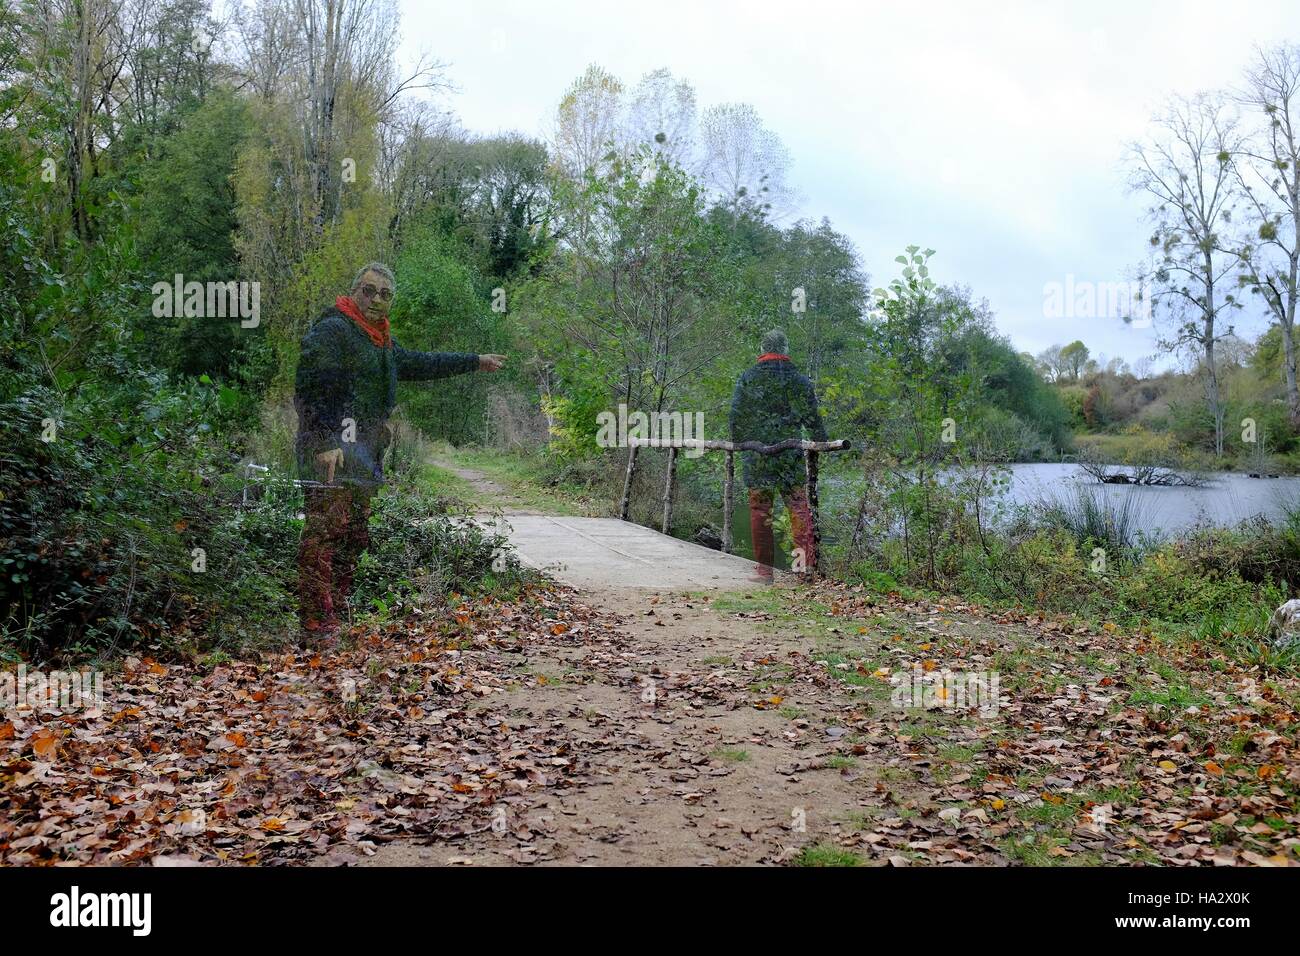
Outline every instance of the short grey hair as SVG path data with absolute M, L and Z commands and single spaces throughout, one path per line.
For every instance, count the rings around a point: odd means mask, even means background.
M 765 354 L 786 354 L 788 350 L 788 344 L 786 333 L 781 328 L 774 328 L 766 333 L 761 339 L 761 346 Z
M 357 274 L 351 287 L 352 291 L 356 289 L 360 286 L 365 275 L 369 272 L 375 272 L 389 280 L 393 287 L 394 294 L 396 291 L 396 282 L 394 274 L 389 266 L 380 262 L 370 262 L 361 269 Z

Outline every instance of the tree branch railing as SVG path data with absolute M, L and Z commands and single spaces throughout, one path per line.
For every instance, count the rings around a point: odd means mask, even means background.
M 271 467 L 247 461 L 244 468 L 241 502 L 240 508 L 247 508 L 251 502 L 250 488 L 262 485 L 271 479 Z M 311 480 L 299 479 L 284 479 L 290 484 L 299 489 L 316 488 L 341 488 L 346 486 L 337 483 L 333 484 Z
M 818 456 L 822 453 L 850 450 L 852 444 L 847 440 L 825 441 L 821 442 L 795 438 L 768 445 L 758 441 L 739 442 L 683 438 L 672 439 L 629 437 L 627 441 L 629 451 L 620 506 L 620 519 L 629 521 L 630 495 L 638 451 L 642 447 L 663 447 L 669 450 L 667 470 L 662 501 L 662 530 L 665 535 L 670 533 L 677 454 L 679 450 L 699 448 L 708 451 L 722 451 L 727 455 L 724 482 L 724 516 L 722 534 L 722 552 L 732 553 L 732 515 L 734 503 L 735 453 L 747 451 L 767 455 L 793 450 L 804 452 L 808 481 L 808 494 L 816 554 L 820 554 L 819 507 L 817 484 L 819 463 Z

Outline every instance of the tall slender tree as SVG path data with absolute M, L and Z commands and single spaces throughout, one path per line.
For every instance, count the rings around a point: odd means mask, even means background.
M 1194 349 L 1204 375 L 1207 407 L 1213 422 L 1215 455 L 1223 454 L 1225 405 L 1220 391 L 1216 345 L 1233 330 L 1220 322 L 1242 303 L 1234 294 L 1233 276 L 1240 267 L 1239 249 L 1230 233 L 1240 192 L 1232 158 L 1241 152 L 1242 140 L 1235 118 L 1224 99 L 1207 93 L 1190 98 L 1174 98 L 1157 118 L 1154 131 L 1147 140 L 1130 146 L 1131 187 L 1153 201 L 1147 213 L 1155 228 L 1149 241 L 1154 253 L 1150 277 L 1153 302 L 1173 319 L 1173 328 L 1160 342 L 1170 350 Z
M 1300 390 L 1297 386 L 1297 363 L 1294 330 L 1297 302 L 1300 297 L 1300 90 L 1300 45 L 1284 44 L 1268 49 L 1258 49 L 1239 100 L 1257 122 L 1234 158 L 1234 168 L 1247 203 L 1253 234 L 1248 236 L 1241 249 L 1244 282 L 1263 298 L 1282 333 L 1288 411 L 1293 428 L 1300 428 Z
M 556 111 L 551 139 L 552 152 L 563 173 L 576 181 L 600 168 L 603 160 L 620 136 L 620 126 L 623 121 L 625 87 L 617 77 L 595 64 L 591 64 L 565 93 Z
M 686 80 L 676 80 L 669 70 L 661 68 L 646 74 L 633 91 L 627 111 L 625 135 L 632 146 L 647 146 L 668 159 L 687 168 L 691 167 L 696 147 L 697 108 L 695 90 Z

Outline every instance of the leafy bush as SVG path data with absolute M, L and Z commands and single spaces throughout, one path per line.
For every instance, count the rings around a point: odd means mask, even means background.
M 1083 611 L 1091 602 L 1105 602 L 1107 594 L 1113 590 L 1113 583 L 1106 573 L 1093 572 L 1089 551 L 1083 550 L 1074 535 L 1060 526 L 1025 530 L 1000 543 L 993 559 L 981 567 L 986 584 L 975 592 L 994 598 L 1011 599 L 1032 606 L 1054 611 Z M 975 584 L 975 575 L 968 574 L 966 578 Z
M 449 593 L 476 596 L 501 588 L 517 587 L 529 577 L 504 535 L 484 528 L 467 517 L 449 515 L 425 497 L 397 490 L 377 496 L 372 503 L 370 546 L 358 565 L 355 586 L 357 603 L 386 613 L 399 606 L 438 603 Z
M 1214 614 L 1222 614 L 1259 603 L 1276 605 L 1281 592 L 1271 584 L 1261 588 L 1244 581 L 1236 573 L 1208 574 L 1172 548 L 1163 548 L 1147 554 L 1125 578 L 1120 599 L 1124 608 L 1136 617 L 1195 624 Z
M 996 461 L 1030 461 L 1054 459 L 1054 450 L 1050 438 L 1012 412 L 991 405 L 980 409 L 971 424 L 972 437 L 968 440 L 970 444 L 981 449 L 983 457 Z
M 398 282 L 392 313 L 393 333 L 404 347 L 423 350 L 486 353 L 508 352 L 508 334 L 500 316 L 491 310 L 491 283 L 468 261 L 469 251 L 431 226 L 416 231 L 408 240 L 395 266 Z M 469 374 L 427 383 L 402 383 L 398 394 L 410 420 L 432 438 L 447 440 L 457 445 L 483 441 L 487 403 L 488 376 Z M 503 378 L 514 372 L 502 372 Z
M 188 632 L 220 615 L 223 608 L 283 607 L 282 589 L 271 587 L 272 603 L 248 601 L 251 593 L 267 597 L 268 568 L 275 564 L 276 554 L 243 539 L 239 525 L 231 525 L 239 492 L 223 483 L 232 453 L 212 435 L 223 418 L 219 389 L 201 381 L 171 385 L 162 373 L 120 370 L 118 379 L 87 384 L 62 395 L 29 382 L 9 381 L 18 393 L 0 405 L 0 438 L 12 456 L 0 479 L 0 637 L 25 654 L 82 656 L 134 645 L 185 642 Z

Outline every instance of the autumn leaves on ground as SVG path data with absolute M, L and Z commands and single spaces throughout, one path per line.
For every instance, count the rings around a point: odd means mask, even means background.
M 578 592 L 539 583 L 509 600 L 462 601 L 398 622 L 355 626 L 339 651 L 164 662 L 127 658 L 108 676 L 103 710 L 21 715 L 0 723 L 0 859 L 6 864 L 822 864 L 1298 865 L 1298 681 L 1240 668 L 1204 646 L 1158 644 L 1137 635 L 943 602 L 919 603 L 826 583 L 743 593 Z M 892 679 L 944 669 L 999 674 L 997 713 L 894 707 Z

